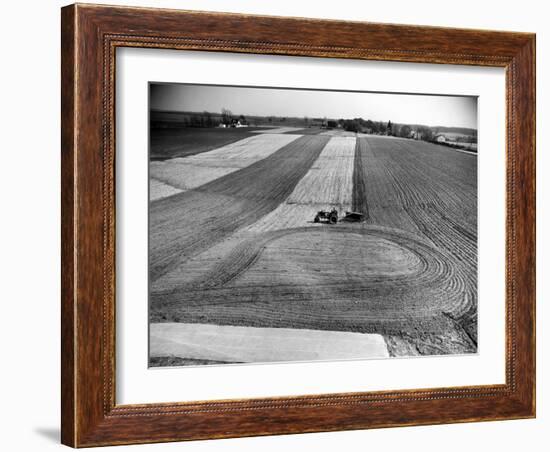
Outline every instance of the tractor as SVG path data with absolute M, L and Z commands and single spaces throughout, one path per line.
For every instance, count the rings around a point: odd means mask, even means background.
M 328 211 L 322 210 L 317 212 L 317 213 L 314 218 L 314 223 L 318 223 L 322 221 L 321 220 L 325 221 L 330 224 L 336 224 L 338 221 L 338 212 L 334 207 L 332 210 Z

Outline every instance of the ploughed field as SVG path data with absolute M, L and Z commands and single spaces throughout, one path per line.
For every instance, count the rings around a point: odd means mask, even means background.
M 259 132 L 266 129 L 261 127 L 255 128 L 193 128 L 152 128 L 150 132 L 150 160 L 155 161 L 161 161 L 172 158 L 189 156 L 214 149 L 253 135 L 255 132 Z
M 155 192 L 150 204 L 150 322 L 155 323 L 193 323 L 222 325 L 382 334 L 391 356 L 467 353 L 477 351 L 477 157 L 440 146 L 411 140 L 340 133 L 303 134 L 301 130 L 282 128 L 262 131 L 213 149 L 151 164 L 151 195 L 156 182 L 166 188 Z M 336 225 L 312 223 L 317 210 L 336 207 L 342 217 L 347 210 L 364 212 L 366 221 L 358 223 L 341 221 Z

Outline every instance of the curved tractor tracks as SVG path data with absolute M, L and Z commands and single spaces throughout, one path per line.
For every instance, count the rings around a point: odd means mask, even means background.
M 449 342 L 448 331 L 450 327 L 453 336 L 462 335 L 454 319 L 465 314 L 470 307 L 464 302 L 465 280 L 455 270 L 450 256 L 429 242 L 407 232 L 389 228 L 359 224 L 348 224 L 317 228 L 309 226 L 265 232 L 243 241 L 201 277 L 172 291 L 158 295 L 157 302 L 178 312 L 184 322 L 206 321 L 213 324 L 282 327 L 352 331 L 383 334 L 393 354 L 411 354 L 410 343 L 415 344 L 417 354 L 429 352 L 446 353 L 453 351 L 471 351 L 472 345 L 465 337 L 453 338 L 451 350 L 447 345 L 433 343 Z M 400 256 L 406 256 L 406 270 L 393 274 L 375 270 L 363 272 L 361 278 L 348 277 L 335 281 L 314 282 L 301 280 L 305 272 L 296 273 L 296 279 L 287 280 L 286 284 L 274 283 L 261 267 L 256 273 L 266 276 L 261 280 L 247 281 L 246 276 L 262 263 L 280 242 L 292 237 L 304 244 L 314 231 L 326 242 L 348 239 L 344 236 L 352 234 L 375 243 L 385 243 L 400 251 Z M 295 256 L 291 253 L 284 256 L 285 264 L 291 267 Z M 359 261 L 344 263 L 350 268 L 366 264 Z M 407 349 L 403 350 L 403 332 Z M 273 260 L 268 259 L 266 266 L 272 264 Z
M 438 283 L 450 284 L 453 291 L 450 296 L 460 292 L 463 288 L 461 284 L 452 284 L 454 276 L 451 265 L 445 255 L 428 243 L 402 231 L 394 230 L 388 228 L 372 226 L 358 227 L 338 225 L 324 227 L 322 233 L 332 235 L 346 233 L 353 233 L 358 235 L 375 237 L 388 240 L 407 250 L 418 258 L 420 263 L 417 267 L 417 271 L 405 277 L 399 277 L 391 282 L 398 283 L 402 280 L 408 284 L 413 277 L 418 284 L 432 285 Z M 279 230 L 264 233 L 259 236 L 244 241 L 231 252 L 224 260 L 220 262 L 199 280 L 186 287 L 187 290 L 223 287 L 235 280 L 257 262 L 269 244 L 288 235 L 301 234 L 309 234 L 313 231 L 311 226 L 302 227 Z M 366 274 L 364 278 L 364 287 L 368 287 L 381 282 L 377 276 Z M 336 285 L 347 285 L 348 281 L 341 281 Z

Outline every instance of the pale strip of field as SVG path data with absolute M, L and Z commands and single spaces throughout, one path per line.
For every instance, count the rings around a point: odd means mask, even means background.
M 363 133 L 359 132 L 353 132 L 340 129 L 331 129 L 320 133 L 320 135 L 335 137 L 355 137 L 353 138 L 369 136 L 368 135 L 368 134 Z
M 317 211 L 334 207 L 338 210 L 341 216 L 351 210 L 352 202 L 354 160 L 356 139 L 352 137 L 333 137 L 329 141 L 312 167 L 297 185 L 287 200 L 276 209 L 245 230 L 255 232 L 283 229 L 291 227 L 301 226 L 311 223 Z
M 150 193 L 150 201 L 152 201 L 174 195 L 181 192 L 182 190 L 169 185 L 162 182 L 153 178 L 150 178 L 150 183 L 149 187 Z
M 390 357 L 382 335 L 298 329 L 243 327 L 197 324 L 175 323 L 151 323 L 150 328 L 150 357 L 174 357 L 191 359 L 220 361 L 232 363 L 249 363 L 352 359 L 383 358 Z
M 356 141 L 354 137 L 333 137 L 327 144 L 314 164 L 305 176 L 298 184 L 287 200 L 288 204 L 300 204 L 327 203 L 339 206 L 352 204 L 352 189 L 355 146 Z
M 173 194 L 195 188 L 211 181 L 248 166 L 267 157 L 298 138 L 300 135 L 264 134 L 246 138 L 214 150 L 182 158 L 176 158 L 163 161 L 150 162 L 150 178 L 157 182 L 150 185 L 150 200 L 160 199 Z M 166 186 L 172 187 L 174 191 L 167 190 Z
M 282 134 L 290 132 L 296 132 L 304 129 L 302 128 L 304 127 L 278 127 L 274 128 L 269 128 L 271 129 L 253 131 L 253 133 L 260 134 Z

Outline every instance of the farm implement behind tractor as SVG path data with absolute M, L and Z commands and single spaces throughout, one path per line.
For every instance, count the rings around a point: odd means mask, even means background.
M 336 224 L 338 221 L 338 212 L 334 207 L 331 211 L 325 210 L 318 211 L 314 218 L 314 223 L 325 222 L 329 224 Z M 357 212 L 350 212 L 348 211 L 344 217 L 339 221 L 358 222 L 364 220 L 364 214 Z

